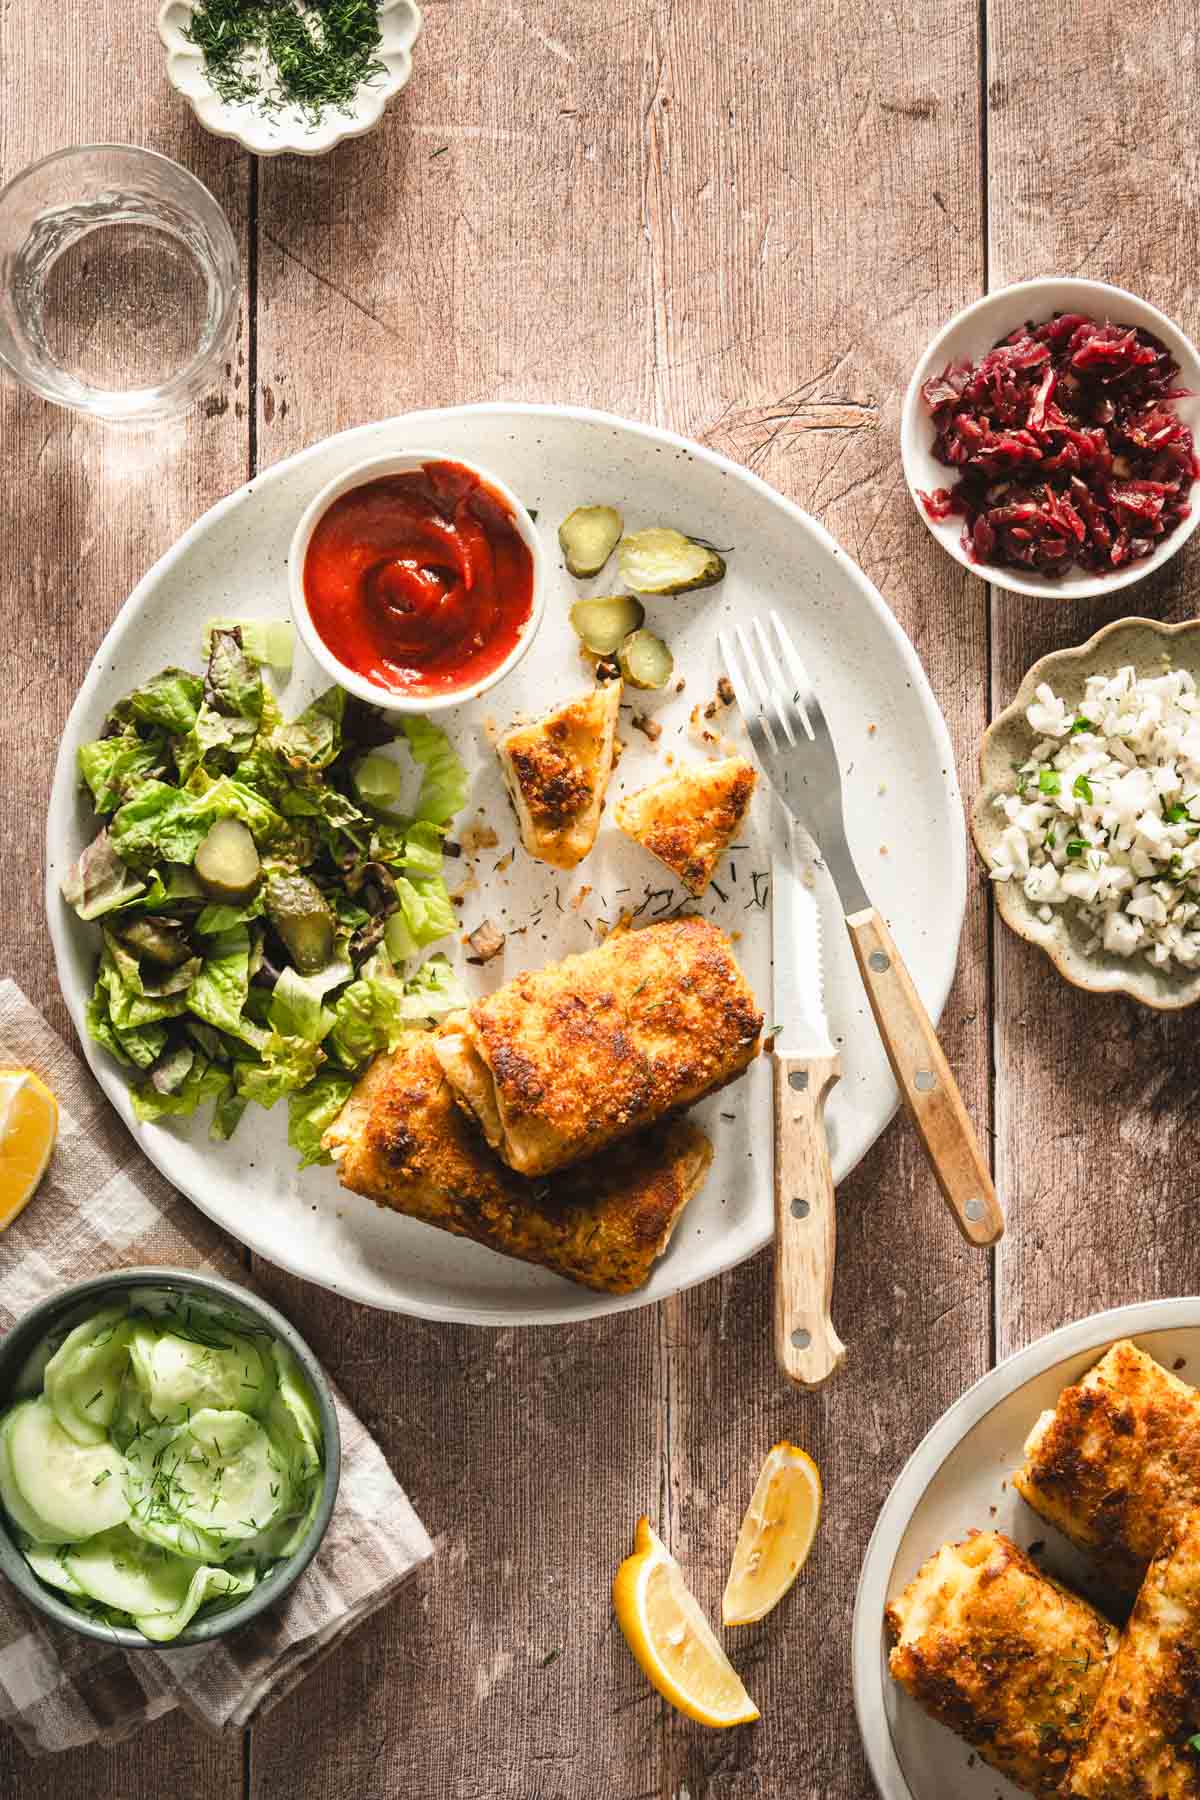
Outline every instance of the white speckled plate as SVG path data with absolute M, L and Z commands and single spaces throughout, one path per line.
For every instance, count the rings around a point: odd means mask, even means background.
M 1193 1383 L 1200 1379 L 1200 1300 L 1194 1297 L 1133 1304 L 1086 1318 L 1056 1330 L 991 1370 L 942 1416 L 906 1463 L 882 1509 L 864 1559 L 853 1619 L 852 1666 L 856 1712 L 870 1768 L 882 1800 L 1022 1800 L 1022 1790 L 989 1768 L 963 1740 L 933 1720 L 889 1677 L 883 1610 L 943 1543 L 962 1539 L 971 1528 L 1002 1531 L 1024 1548 L 1039 1543 L 1038 1559 L 1047 1570 L 1100 1605 L 1104 1594 L 1087 1562 L 1064 1537 L 1032 1511 L 1012 1488 L 1008 1477 L 1021 1463 L 1024 1442 L 1035 1421 L 1119 1339 L 1131 1337 L 1149 1354 Z
M 670 886 L 663 868 L 609 825 L 580 869 L 559 878 L 518 851 L 507 870 L 493 868 L 517 842 L 486 728 L 587 686 L 566 609 L 581 588 L 561 568 L 556 525 L 574 505 L 605 499 L 623 507 L 628 530 L 668 521 L 729 549 L 727 581 L 706 593 L 648 602 L 649 623 L 670 641 L 686 692 L 647 699 L 664 732 L 655 748 L 623 718 L 627 746 L 612 791 L 632 790 L 665 771 L 665 755 L 699 757 L 686 731 L 690 709 L 715 694 L 718 626 L 751 607 L 779 609 L 818 683 L 847 773 L 849 834 L 868 886 L 889 920 L 930 1013 L 939 1015 L 953 975 L 965 902 L 965 825 L 946 728 L 912 647 L 877 592 L 819 525 L 745 469 L 676 436 L 594 411 L 499 404 L 420 413 L 342 433 L 271 469 L 204 515 L 139 583 L 102 645 L 65 728 L 48 815 L 48 912 L 61 984 L 81 1039 L 96 957 L 96 933 L 62 903 L 57 883 L 90 834 L 92 821 L 75 779 L 76 748 L 97 734 L 109 705 L 167 662 L 199 663 L 201 628 L 211 616 L 288 616 L 286 557 L 294 526 L 310 497 L 352 462 L 418 443 L 489 466 L 537 512 L 551 562 L 545 619 L 533 648 L 512 676 L 481 700 L 442 717 L 471 770 L 471 795 L 459 831 L 479 807 L 501 843 L 477 859 L 478 887 L 466 895 L 460 918 L 468 930 L 490 914 L 511 935 L 502 958 L 464 974 L 472 991 L 594 942 L 593 923 Z M 605 1297 L 382 1210 L 341 1190 L 329 1168 L 297 1173 L 282 1108 L 248 1114 L 230 1144 L 211 1144 L 205 1122 L 134 1123 L 122 1072 L 88 1042 L 86 1050 L 102 1086 L 165 1176 L 255 1251 L 300 1275 L 366 1303 L 432 1318 L 499 1324 L 564 1322 L 637 1306 L 724 1271 L 763 1246 L 772 1234 L 770 1075 L 765 1062 L 697 1110 L 717 1149 L 713 1169 L 646 1288 L 633 1297 Z M 891 1117 L 898 1099 L 830 889 L 819 873 L 827 954 L 827 1000 L 845 1067 L 828 1109 L 835 1177 L 849 1173 Z M 744 840 L 720 871 L 701 909 L 739 936 L 739 956 L 765 1008 L 770 1006 L 769 913 L 753 904 L 752 874 L 768 868 L 765 797 L 759 793 Z M 320 683 L 302 651 L 282 703 L 294 713 Z M 677 888 L 649 904 L 641 918 L 684 898 Z M 946 1229 L 939 1207 L 926 1228 Z

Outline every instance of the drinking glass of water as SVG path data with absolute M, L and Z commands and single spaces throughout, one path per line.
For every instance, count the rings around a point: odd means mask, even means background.
M 238 311 L 239 265 L 236 242 L 224 214 L 207 188 L 185 169 L 162 155 L 132 146 L 100 145 L 68 148 L 28 167 L 0 191 L 0 365 L 35 394 L 104 421 L 142 425 L 178 415 L 206 389 L 232 340 Z

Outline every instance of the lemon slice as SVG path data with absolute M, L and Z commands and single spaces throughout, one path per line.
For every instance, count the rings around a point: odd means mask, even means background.
M 680 1711 L 700 1723 L 717 1728 L 754 1721 L 760 1716 L 699 1606 L 685 1584 L 680 1567 L 644 1517 L 637 1524 L 634 1553 L 622 1562 L 613 1581 L 613 1605 L 629 1648 L 653 1686 Z
M 56 1141 L 58 1125 L 58 1106 L 54 1095 L 38 1076 L 27 1070 L 0 1070 L 0 1231 L 7 1227 L 28 1202 L 44 1173 Z
M 814 1462 L 804 1451 L 785 1441 L 775 1444 L 766 1457 L 740 1529 L 723 1598 L 722 1617 L 725 1626 L 752 1623 L 762 1619 L 789 1590 L 812 1547 L 821 1513 L 822 1493 L 820 1474 Z

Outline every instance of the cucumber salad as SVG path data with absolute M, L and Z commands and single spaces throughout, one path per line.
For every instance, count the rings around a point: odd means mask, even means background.
M 61 883 L 63 895 L 83 920 L 96 921 L 102 937 L 96 983 L 86 1014 L 89 1035 L 131 1072 L 133 1110 L 144 1122 L 186 1115 L 211 1102 L 211 1135 L 230 1137 L 247 1106 L 289 1101 L 289 1140 L 305 1165 L 325 1159 L 319 1140 L 372 1056 L 394 1046 L 406 1028 L 431 1022 L 464 1001 L 447 957 L 421 954 L 456 927 L 442 870 L 445 830 L 465 799 L 466 773 L 443 731 L 417 715 L 396 721 L 334 686 L 288 722 L 263 671 L 290 663 L 292 626 L 250 621 L 210 624 L 204 674 L 166 668 L 113 706 L 99 738 L 80 747 L 79 770 L 97 816 L 99 831 Z
M 21 1396 L 0 1418 L 0 1501 L 32 1573 L 81 1611 L 163 1643 L 177 1637 L 202 1609 L 206 1616 L 247 1595 L 271 1566 L 300 1548 L 317 1513 L 323 1488 L 323 1440 L 317 1405 L 292 1352 L 270 1334 L 232 1313 L 164 1295 L 155 1312 L 111 1304 L 42 1346 L 19 1385 Z

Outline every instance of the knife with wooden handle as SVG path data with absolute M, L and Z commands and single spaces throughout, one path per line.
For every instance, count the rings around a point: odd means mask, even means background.
M 835 887 L 876 1023 L 899 1087 L 954 1220 L 969 1244 L 986 1249 L 1003 1234 L 1004 1220 L 987 1161 L 933 1027 L 890 933 L 863 886 L 846 837 L 841 764 L 816 690 L 779 615 L 769 614 L 769 627 L 759 618 L 718 633 L 721 654 L 758 759 L 785 813 L 812 835 Z M 776 1017 L 787 1039 L 776 1045 L 775 1180 L 777 1234 L 776 1351 L 789 1378 L 807 1384 L 831 1373 L 844 1353 L 828 1318 L 834 1239 L 831 1177 L 823 1123 L 823 1102 L 839 1071 L 820 999 L 820 984 L 805 978 L 807 967 L 819 969 L 819 925 L 814 894 L 807 894 L 810 921 L 788 834 L 774 863 L 773 939 Z M 810 963 L 798 964 L 788 953 L 792 944 Z
M 798 1386 L 813 1387 L 828 1379 L 846 1355 L 830 1316 L 836 1240 L 835 1193 L 824 1116 L 825 1102 L 841 1071 L 824 1009 L 820 914 L 816 896 L 799 869 L 796 835 L 782 807 L 775 807 L 772 891 L 773 1018 L 775 1254 L 774 1341 L 777 1361 L 784 1374 Z

